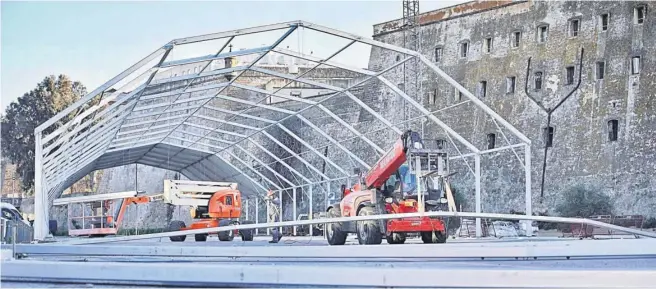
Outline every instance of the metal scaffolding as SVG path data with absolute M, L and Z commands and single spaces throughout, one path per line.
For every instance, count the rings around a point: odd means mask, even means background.
M 475 173 L 476 212 L 481 213 L 480 155 L 510 148 L 525 169 L 526 185 L 526 214 L 531 215 L 530 140 L 480 100 L 418 52 L 303 21 L 289 22 L 177 39 L 171 41 L 85 96 L 35 129 L 36 142 L 35 171 L 35 239 L 42 240 L 47 237 L 49 208 L 62 191 L 92 171 L 136 163 L 179 172 L 192 180 L 230 181 L 239 183 L 239 190 L 248 198 L 255 199 L 256 219 L 258 212 L 258 198 L 270 190 L 282 193 L 307 196 L 310 220 L 313 212 L 313 191 L 324 196 L 316 202 L 323 208 L 332 190 L 354 179 L 354 168 L 368 170 L 395 139 L 384 140 L 378 137 L 382 131 L 398 136 L 406 122 L 397 120 L 366 103 L 356 91 L 373 81 L 397 97 L 420 116 L 434 123 L 447 134 L 455 150 L 452 159 L 475 158 Z M 481 150 L 390 81 L 386 74 L 411 60 L 424 65 L 425 70 L 446 81 L 468 98 L 474 109 L 480 109 L 496 123 L 499 130 L 508 130 L 519 143 L 512 144 L 504 134 L 507 146 L 488 150 Z M 278 47 L 301 29 L 347 41 L 346 45 L 329 56 L 322 58 Z M 400 54 L 403 58 L 381 69 L 353 67 L 331 60 L 356 43 Z M 302 73 L 282 72 L 259 65 L 268 53 L 282 54 L 316 64 Z M 331 99 L 349 103 L 372 116 L 372 120 L 381 125 L 375 130 L 362 131 L 360 123 L 351 122 L 331 103 Z M 218 40 L 225 41 L 214 54 L 181 59 L 170 60 L 170 54 L 178 47 Z M 235 38 L 271 32 L 283 34 L 269 45 L 236 51 L 226 51 Z M 311 71 L 322 67 L 330 67 L 347 71 L 356 75 L 343 87 L 311 79 Z M 303 97 L 279 92 L 292 83 L 296 83 L 330 92 L 319 96 Z M 253 77 L 282 79 L 286 82 L 284 86 L 272 89 L 252 81 Z M 173 69 L 198 64 L 196 68 L 180 75 L 161 76 Z M 253 56 L 252 60 L 237 65 L 234 59 L 244 56 Z M 323 141 L 323 146 L 303 136 L 312 133 Z M 317 120 L 319 115 L 334 125 L 329 128 Z M 267 103 L 273 97 L 286 101 L 281 105 Z M 524 146 L 524 160 L 515 152 L 515 148 Z M 455 143 L 461 143 L 468 150 L 464 155 Z M 321 152 L 327 145 L 333 149 L 330 155 Z M 213 67 L 215 62 L 223 62 L 224 67 Z M 292 213 L 297 217 L 295 197 Z M 288 146 L 290 140 L 302 148 Z M 357 145 L 349 145 L 350 140 L 358 140 Z M 353 136 L 344 140 L 345 133 Z

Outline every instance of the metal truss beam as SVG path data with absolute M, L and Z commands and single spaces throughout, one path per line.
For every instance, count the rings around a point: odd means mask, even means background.
M 296 170 L 288 164 L 280 159 L 280 158 L 258 143 L 252 139 L 249 139 L 249 141 L 259 148 L 259 149 L 263 151 L 277 162 L 284 166 L 290 171 L 297 175 L 307 183 L 313 183 L 308 178 Z
M 93 127 L 84 134 L 79 135 L 72 140 L 70 140 L 68 145 L 60 147 L 58 150 L 54 151 L 49 154 L 44 154 L 43 165 L 47 164 L 47 163 L 56 161 L 60 161 L 64 158 L 70 157 L 76 154 L 82 150 L 82 139 L 89 136 L 96 139 L 108 131 L 118 128 L 119 121 L 117 120 L 108 124 L 103 127 L 104 123 Z M 112 118 L 108 118 L 108 120 L 114 120 L 113 116 Z
M 319 102 L 316 103 L 319 104 L 328 100 L 335 96 L 345 92 L 351 88 L 359 85 L 366 82 L 371 79 L 383 74 L 390 70 L 391 70 L 403 64 L 412 58 L 408 57 L 379 72 L 374 76 L 370 76 L 348 87 L 343 89 L 341 89 L 337 92 L 329 95 Z M 314 107 L 314 105 L 310 105 L 298 111 L 297 111 L 290 115 L 279 120 L 274 123 L 262 128 L 258 131 L 254 132 L 246 137 L 241 139 L 234 144 L 236 144 L 246 139 L 250 138 L 256 134 L 262 132 L 267 129 L 274 125 L 278 125 L 287 119 L 308 109 Z M 251 70 L 259 70 L 261 69 L 255 68 L 251 68 Z M 344 172 L 345 175 L 349 175 L 347 174 Z M 230 147 L 229 145 L 226 149 Z
M 133 150 L 136 150 L 140 148 L 149 146 L 157 144 L 159 144 L 160 143 L 154 141 L 152 142 L 141 143 L 139 146 L 132 147 Z M 116 147 L 110 146 L 110 149 L 107 150 L 106 153 L 110 153 L 119 151 L 123 151 L 127 149 L 122 147 L 124 146 L 114 146 Z M 169 143 L 162 142 L 162 144 L 167 144 Z M 129 146 L 131 145 L 127 145 L 125 146 Z
M 378 119 L 380 121 L 401 136 L 402 132 L 381 115 L 350 92 L 342 88 L 330 85 L 323 83 L 301 78 L 294 77 L 287 74 L 281 73 L 266 69 L 258 67 L 250 69 L 252 70 L 277 77 L 295 81 L 302 83 L 319 87 L 331 90 L 338 92 L 342 92 L 361 107 Z M 364 83 L 375 76 L 371 76 L 365 80 L 358 83 L 348 88 L 349 89 L 356 86 Z M 406 58 L 400 62 L 408 61 L 411 58 Z M 387 68 L 384 72 L 388 71 Z M 316 101 L 314 105 L 317 105 Z
M 175 109 L 171 109 L 165 112 L 159 112 L 159 111 L 148 113 L 140 114 L 136 114 L 132 113 L 131 115 L 126 118 L 126 120 L 141 119 L 141 118 L 155 116 L 163 114 L 167 114 L 175 112 L 183 111 L 200 107 L 203 107 L 200 105 L 197 105 L 193 106 L 182 106 Z
M 298 154 L 293 151 L 283 144 L 277 139 L 265 131 L 262 132 L 263 136 L 264 135 L 286 151 L 304 164 L 312 170 L 323 178 L 326 179 L 331 179 L 323 173 L 321 171 Z
M 278 30 L 288 29 L 302 24 L 302 21 L 291 21 L 282 23 L 252 27 L 244 29 L 240 29 L 209 34 L 198 36 L 188 37 L 176 39 L 170 42 L 173 44 L 179 45 L 182 44 L 188 44 L 197 42 L 201 42 L 231 37 L 240 36 L 251 34 L 273 31 Z
M 239 84 L 234 84 L 234 86 L 247 90 L 260 93 L 267 95 L 274 96 L 278 97 L 311 105 L 316 105 L 316 106 L 342 125 L 361 138 L 381 154 L 385 152 L 371 140 L 362 134 L 349 124 L 347 123 L 341 118 L 333 113 L 323 105 L 311 100 L 290 96 L 278 94 L 274 92 L 273 93 L 262 89 L 247 86 Z M 300 118 L 305 122 L 312 126 L 315 126 L 300 115 L 296 116 Z M 266 109 L 270 109 L 270 106 L 265 106 Z M 361 164 L 364 162 L 360 162 Z
M 350 175 L 340 166 L 339 166 L 331 160 L 318 151 L 310 144 L 288 129 L 283 125 L 279 123 L 278 122 L 277 126 L 284 131 L 289 135 L 293 137 L 293 138 L 304 146 L 308 148 L 318 156 L 333 167 L 335 168 L 344 175 L 346 176 Z
M 185 103 L 197 101 L 204 101 L 211 97 L 205 95 L 203 95 L 205 96 L 189 98 L 180 100 L 177 100 L 172 103 L 166 103 L 150 105 L 135 107 L 132 113 L 140 111 L 147 110 L 148 110 L 161 107 L 168 107 Z M 161 111 L 160 115 L 165 113 L 169 111 Z
M 424 56 L 419 53 L 414 53 L 419 57 L 422 62 L 433 70 L 437 74 L 443 79 L 456 88 L 460 92 L 470 99 L 473 103 L 485 111 L 489 115 L 494 119 L 502 124 L 506 128 L 512 132 L 515 136 L 522 140 L 523 143 L 531 144 L 531 141 L 522 133 L 504 119 L 475 96 L 456 81 L 443 71 L 430 60 Z
M 228 110 L 207 105 L 208 106 L 204 106 L 204 108 L 215 111 L 224 113 L 238 116 L 263 122 L 271 124 L 271 123 L 275 123 L 275 121 L 264 118 L 258 117 L 259 116 L 254 116 L 243 113 Z
M 323 59 L 309 55 L 303 54 L 287 49 L 277 47 L 272 49 L 272 51 L 278 53 L 296 58 L 305 60 L 317 63 L 336 68 L 338 68 L 354 72 L 365 75 L 371 76 L 376 74 L 376 72 L 371 71 L 364 69 L 353 67 Z
M 371 166 L 365 162 L 329 135 L 324 131 L 308 120 L 304 117 L 299 114 L 295 116 L 297 117 L 312 128 L 317 132 L 318 132 L 332 143 L 335 145 L 344 152 L 350 157 L 359 163 L 363 166 L 368 170 L 371 169 Z M 283 126 L 281 125 L 279 124 L 279 126 Z
M 172 107 L 173 103 L 175 103 L 191 86 L 194 82 L 195 80 L 200 78 L 202 73 L 210 66 L 212 61 L 209 61 L 197 74 L 193 75 L 191 81 L 188 82 L 180 93 L 175 96 L 175 98 L 172 103 L 163 110 L 163 112 L 165 112 L 170 108 Z M 226 48 L 233 38 L 229 38 L 231 39 L 225 43 L 216 54 L 216 56 L 220 55 L 221 52 Z M 230 82 L 220 88 L 218 93 L 219 93 L 225 89 L 231 82 Z M 158 115 L 155 119 L 159 119 L 160 115 Z M 158 64 L 162 66 L 162 63 Z M 243 73 L 243 70 L 242 72 L 239 73 Z M 205 104 L 204 102 L 203 105 Z
M 69 129 L 72 124 L 78 125 L 72 132 L 70 132 L 65 136 L 66 140 L 69 140 L 71 136 L 108 112 L 117 107 L 139 91 L 145 88 L 145 85 L 141 85 L 129 92 L 121 99 L 117 101 L 106 109 L 100 111 L 100 113 L 95 113 L 93 119 L 86 121 L 83 127 L 79 127 L 81 122 L 87 117 L 98 110 L 106 106 L 109 102 L 114 100 L 123 93 L 124 90 L 132 85 L 138 80 L 139 80 L 148 73 L 154 71 L 154 69 L 150 69 L 143 73 L 135 79 L 118 90 L 106 97 L 102 97 L 101 101 L 97 104 L 85 110 L 67 123 L 68 124 L 57 129 L 44 138 L 43 143 L 46 144 L 51 140 Z
M 256 130 L 259 128 L 251 126 L 233 122 L 215 118 L 203 115 L 195 115 L 192 117 L 195 117 L 201 119 L 230 125 L 234 126 L 251 130 Z
M 86 144 L 83 140 L 79 140 L 72 149 L 72 152 L 68 152 L 65 150 L 59 150 L 54 154 L 47 156 L 52 160 L 47 160 L 43 162 L 44 169 L 48 169 L 56 165 L 62 165 L 62 162 L 70 163 L 71 160 L 76 159 L 88 152 L 93 148 L 97 146 L 110 141 L 111 137 L 111 132 L 117 131 L 119 126 L 117 125 L 113 125 L 107 129 L 102 131 L 108 134 L 100 134 L 100 131 L 95 135 L 92 134 L 93 138 L 91 144 Z M 63 153 L 58 153 L 61 151 Z M 96 139 L 96 135 L 98 136 Z
M 234 146 L 239 149 L 245 153 L 245 154 L 272 173 L 278 178 L 282 180 L 286 183 L 291 186 L 296 186 L 296 184 L 295 184 L 277 172 L 268 165 L 264 163 L 261 159 L 255 156 L 249 152 L 245 149 L 238 145 Z
M 91 128 L 87 132 L 95 130 L 102 125 L 120 114 L 124 112 L 128 109 L 130 105 L 126 105 L 120 109 L 119 107 L 121 104 L 134 96 L 134 94 L 138 93 L 143 90 L 140 88 L 135 91 L 124 98 L 111 105 L 111 106 L 97 114 L 95 116 L 92 120 L 87 121 L 78 126 L 66 135 L 60 138 L 44 148 L 44 156 L 48 154 L 55 147 L 62 144 L 65 141 L 71 142 L 70 138 L 79 132 L 83 129 L 91 125 Z M 83 136 L 74 137 L 72 142 L 81 138 Z M 133 100 L 128 104 L 133 104 L 137 102 Z M 67 148 L 71 144 L 67 144 L 62 147 Z M 105 115 L 110 112 L 112 112 L 109 116 L 105 117 Z M 97 121 L 99 123 L 92 124 Z
M 257 48 L 250 49 L 238 50 L 225 53 L 221 53 L 210 55 L 185 59 L 177 60 L 166 62 L 162 64 L 162 68 L 173 67 L 190 64 L 208 61 L 212 61 L 231 57 L 244 56 L 252 54 L 256 54 L 264 52 L 270 50 L 272 46 L 265 46 Z M 228 45 L 234 37 L 234 35 L 224 46 L 224 47 Z
M 155 76 L 160 66 L 165 60 L 168 56 L 173 46 L 169 46 L 167 50 L 166 50 L 158 63 L 155 67 L 155 71 L 151 73 L 150 77 L 148 79 L 145 83 L 146 88 L 148 86 Z M 130 106 L 126 106 L 124 109 L 129 107 L 131 111 L 132 110 L 145 90 L 145 88 L 139 91 L 135 101 Z M 88 164 L 78 166 L 81 162 L 82 157 L 80 157 L 75 159 L 74 169 L 76 170 L 83 167 Z M 96 156 L 97 157 L 105 153 L 111 144 L 111 140 L 101 146 L 103 152 Z M 118 133 L 119 129 L 112 129 L 112 131 L 107 135 L 111 135 L 114 139 Z M 120 128 L 128 114 L 126 114 L 119 118 L 120 124 L 117 126 Z M 85 138 L 84 143 L 89 138 Z M 96 145 L 100 145 L 99 141 Z M 89 155 L 93 155 L 91 152 Z M 92 163 L 95 160 L 91 160 Z M 69 158 L 67 162 L 71 159 Z
M 49 127 L 64 117 L 68 115 L 74 110 L 85 104 L 92 99 L 92 98 L 108 89 L 112 86 L 139 69 L 149 62 L 170 50 L 173 45 L 167 44 L 152 53 L 133 65 L 93 91 L 89 93 L 51 118 L 47 121 L 37 127 L 35 130 L 40 132 Z
M 219 155 L 215 155 L 216 157 L 220 159 L 227 164 L 232 168 L 242 175 L 247 178 L 254 184 L 255 184 L 261 188 L 262 188 L 263 192 L 265 192 L 269 190 L 269 189 L 264 187 L 261 183 L 256 181 L 250 176 L 243 171 L 226 160 L 226 159 Z
M 271 47 L 275 47 L 279 45 L 283 41 L 292 33 L 297 29 L 297 26 L 293 26 L 287 30 Z M 268 51 L 262 53 L 253 61 L 248 65 L 249 69 L 262 59 L 270 50 L 266 50 Z M 239 72 L 239 74 L 232 78 L 228 84 L 229 86 L 238 80 L 243 74 L 245 70 Z M 212 97 L 202 105 L 205 105 L 215 97 Z M 215 94 L 219 95 L 225 88 L 225 87 Z M 171 133 L 175 131 L 179 126 L 177 126 L 171 130 Z M 191 113 L 193 116 L 200 108 Z M 202 139 L 198 139 L 191 144 L 192 145 Z M 165 136 L 161 139 L 165 139 L 170 133 Z M 184 119 L 183 123 L 186 121 Z
M 458 133 L 444 123 L 434 115 L 432 114 L 420 104 L 410 97 L 397 87 L 385 78 L 379 75 L 378 78 L 380 80 L 387 86 L 413 106 L 428 118 L 430 119 L 443 129 L 449 134 L 457 139 L 461 143 L 467 147 L 470 151 L 478 153 L 481 151 L 477 148 Z
M 268 105 L 246 100 L 219 94 L 220 95 L 216 95 L 216 98 L 222 99 L 239 103 L 245 104 L 262 108 L 270 110 L 287 114 L 291 115 L 295 113 L 294 111 L 289 110 Z

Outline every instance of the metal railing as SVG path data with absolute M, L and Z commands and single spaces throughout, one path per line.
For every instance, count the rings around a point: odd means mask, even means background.
M 0 233 L 1 231 L 0 241 L 5 244 L 18 243 L 31 243 L 34 239 L 34 233 L 32 227 L 20 221 L 9 220 L 1 219 L 0 224 L 1 228 Z

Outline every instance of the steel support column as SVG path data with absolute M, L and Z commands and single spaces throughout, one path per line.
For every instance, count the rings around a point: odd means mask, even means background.
M 531 188 L 532 184 L 531 177 L 531 155 L 530 144 L 526 144 L 525 149 L 525 157 L 524 161 L 525 171 L 525 213 L 528 217 L 532 215 L 532 194 Z M 526 230 L 525 231 L 527 236 L 532 236 L 532 221 L 525 221 Z
M 259 199 L 256 195 L 255 202 L 255 223 L 258 224 L 259 224 Z M 256 235 L 259 234 L 259 228 L 255 231 Z
M 246 199 L 244 203 L 245 207 L 245 220 L 249 221 L 249 199 Z
M 36 129 L 35 134 L 35 203 L 34 240 L 44 240 L 48 234 L 48 227 L 49 213 L 48 215 L 49 206 L 47 194 L 45 189 L 43 175 L 42 152 L 42 132 Z
M 326 191 L 324 195 L 324 202 L 325 204 L 324 209 L 329 207 L 327 206 L 331 205 L 329 203 L 329 194 L 331 193 L 330 190 L 330 182 L 326 182 Z
M 297 188 L 293 188 L 293 197 L 292 195 L 293 201 L 293 216 L 292 220 L 295 221 L 297 218 Z M 297 234 L 297 226 L 294 226 L 293 229 L 293 235 L 296 236 Z
M 312 185 L 309 185 L 309 210 L 308 219 L 311 220 L 313 219 L 313 192 Z M 311 233 L 311 230 L 310 231 Z
M 481 179 L 480 158 L 480 154 L 476 154 L 475 157 L 475 209 L 476 213 L 481 213 Z M 476 237 L 479 238 L 482 236 L 481 225 L 481 219 L 476 217 Z
M 279 196 L 279 222 L 283 222 L 284 220 L 283 207 L 284 207 L 282 190 L 281 190 L 278 192 Z M 282 234 L 282 227 L 278 227 L 278 231 L 281 236 Z

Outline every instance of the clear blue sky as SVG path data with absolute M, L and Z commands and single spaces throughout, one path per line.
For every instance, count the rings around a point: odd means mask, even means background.
M 379 1 L 223 1 L 187 2 L 150 1 L 134 2 L 97 1 L 45 2 L 1 2 L 1 63 L 0 67 L 1 89 L 1 106 L 3 111 L 9 103 L 30 90 L 48 74 L 66 74 L 75 80 L 79 80 L 91 91 L 162 45 L 176 38 L 295 20 L 303 20 L 371 38 L 373 24 L 399 18 L 402 14 L 402 0 Z M 456 4 L 464 1 L 420 1 L 421 12 Z

